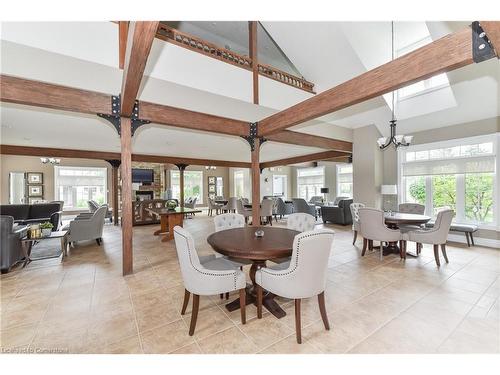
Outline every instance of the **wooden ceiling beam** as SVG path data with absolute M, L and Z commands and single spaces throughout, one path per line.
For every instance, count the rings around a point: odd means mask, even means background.
M 124 69 L 125 63 L 125 57 L 126 49 L 128 34 L 128 29 L 129 21 L 120 21 L 118 22 L 119 26 L 119 67 L 120 69 Z
M 500 22 L 498 21 L 480 21 L 480 24 L 483 29 L 486 33 L 486 35 L 490 41 L 493 46 L 495 50 L 496 55 L 500 58 Z
M 259 135 L 264 136 L 275 133 L 293 126 L 374 98 L 438 74 L 454 70 L 473 63 L 472 46 L 472 30 L 468 27 L 462 30 L 446 36 L 361 75 L 271 116 L 259 121 Z
M 336 158 L 343 158 L 349 155 L 348 153 L 337 151 L 326 151 L 322 152 L 306 155 L 295 157 L 266 162 L 260 163 L 260 169 L 295 164 L 316 161 L 328 160 Z
M 338 151 L 352 152 L 352 142 L 340 140 L 319 136 L 288 130 L 285 130 L 265 137 L 270 141 L 298 145 L 321 148 Z
M 99 113 L 111 115 L 111 95 L 53 84 L 5 75 L 0 75 L 0 101 L 32 106 L 83 113 L 95 114 Z M 158 104 L 140 101 L 140 118 L 157 124 L 216 133 L 237 136 L 248 136 L 249 128 L 248 122 Z M 283 143 L 322 148 L 341 151 L 352 151 L 352 143 L 334 139 L 290 131 L 283 131 L 266 137 L 271 141 Z
M 94 114 L 98 113 L 111 114 L 111 96 L 106 94 L 37 81 L 14 77 L 2 74 L 0 77 L 0 101 L 54 109 L 74 112 Z
M 137 97 L 146 64 L 158 27 L 159 21 L 139 21 L 135 22 L 131 22 L 128 27 L 128 34 L 126 47 L 124 68 L 121 95 L 121 116 L 130 117 L 134 108 L 134 103 Z
M 0 146 L 0 154 L 7 155 L 32 156 L 45 157 L 72 158 L 79 158 L 97 160 L 120 160 L 121 154 L 117 152 L 89 151 L 85 150 L 67 149 L 40 147 L 9 145 L 1 145 Z M 186 164 L 203 166 L 208 165 L 223 167 L 227 167 L 250 168 L 251 163 L 244 162 L 204 159 L 176 157 L 156 155 L 132 154 L 132 161 L 141 162 L 159 163 L 164 164 L 177 164 L 182 163 Z

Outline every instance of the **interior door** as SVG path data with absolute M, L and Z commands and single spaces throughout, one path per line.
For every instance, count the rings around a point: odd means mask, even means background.
M 25 190 L 25 172 L 9 172 L 9 204 L 19 204 L 26 203 Z

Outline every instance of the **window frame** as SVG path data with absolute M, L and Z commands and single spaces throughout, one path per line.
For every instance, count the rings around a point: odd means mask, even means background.
M 352 164 L 348 163 L 337 163 L 336 166 L 336 196 L 341 196 L 341 193 L 340 184 L 346 182 L 340 182 L 339 175 L 350 175 L 351 181 L 350 179 L 351 189 L 351 193 L 349 197 L 352 198 L 354 189 L 353 186 L 353 169 Z M 351 165 L 351 173 L 340 173 L 339 170 L 343 167 L 348 166 Z
M 495 159 L 495 172 L 493 172 L 493 222 L 489 223 L 466 220 L 466 194 L 465 190 L 466 186 L 466 173 L 453 174 L 456 180 L 456 214 L 453 221 L 459 223 L 476 225 L 481 229 L 500 231 L 500 211 L 499 196 L 500 174 L 498 171 L 500 160 L 500 155 L 499 151 L 500 143 L 500 132 L 497 133 L 435 142 L 420 144 L 398 149 L 397 155 L 398 203 L 403 203 L 406 199 L 406 192 L 405 185 L 403 181 L 402 169 L 405 162 L 405 152 L 412 152 L 455 147 L 460 146 L 472 145 L 492 142 L 492 153 L 479 155 L 478 156 L 492 155 Z M 432 184 L 432 174 L 424 176 L 426 184 L 426 209 L 425 214 L 432 217 L 434 208 L 432 202 L 433 197 Z M 428 158 L 429 162 L 445 160 L 447 159 L 432 159 Z M 459 158 L 473 158 L 476 156 L 459 156 Z
M 59 170 L 71 170 L 69 169 L 78 170 L 95 170 L 104 172 L 104 183 L 103 187 L 104 193 L 103 192 L 104 200 L 103 204 L 109 204 L 108 199 L 108 167 L 92 167 L 82 166 L 60 165 L 54 165 L 54 200 L 58 201 L 63 199 L 59 195 L 59 188 L 60 186 L 58 181 L 60 176 Z M 87 211 L 89 207 L 81 208 L 64 204 L 63 207 L 63 211 L 70 212 Z
M 305 198 L 301 197 L 300 192 L 300 188 L 299 179 L 302 177 L 299 175 L 301 170 L 307 170 L 316 169 L 318 168 L 322 170 L 322 187 L 326 186 L 325 185 L 325 177 L 326 179 L 325 172 L 325 167 L 323 164 L 322 166 L 312 167 L 297 168 L 296 184 L 297 190 L 297 197 L 304 199 L 309 202 L 310 197 L 308 200 L 307 196 L 307 192 Z M 319 193 L 317 194 L 321 195 L 323 194 Z
M 203 204 L 204 202 L 204 198 L 203 200 L 204 194 L 204 188 L 203 184 L 204 180 L 204 173 L 203 171 L 193 170 L 185 170 L 183 175 L 186 175 L 186 173 L 197 173 L 201 174 L 200 183 L 200 194 L 199 198 L 196 203 L 199 204 Z M 180 199 L 180 194 L 178 198 L 174 197 L 174 191 L 173 174 L 175 173 L 179 173 L 179 178 L 180 176 L 180 170 L 170 169 L 170 186 L 172 190 L 172 196 L 173 198 L 178 199 Z M 180 183 L 175 185 L 175 186 L 179 186 L 179 193 L 180 191 Z M 187 198 L 185 192 L 184 193 L 184 198 Z M 186 188 L 186 186 L 184 183 L 184 188 Z

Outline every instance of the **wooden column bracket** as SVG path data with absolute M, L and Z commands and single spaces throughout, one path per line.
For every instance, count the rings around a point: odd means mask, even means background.
M 255 140 L 258 139 L 260 140 L 260 145 L 261 145 L 268 140 L 263 137 L 258 137 L 258 122 L 254 122 L 256 123 L 250 123 L 249 126 L 249 135 L 247 136 L 240 136 L 244 139 L 249 143 L 252 152 L 255 150 Z
M 116 168 L 120 167 L 121 163 L 121 160 L 118 160 L 114 159 L 112 160 L 104 160 L 107 162 L 114 168 Z
M 476 21 L 471 24 L 472 32 L 472 47 L 473 59 L 475 63 L 478 63 L 492 58 L 496 56 L 495 51 L 486 33 L 479 22 Z
M 178 168 L 181 172 L 181 170 L 183 171 L 190 165 L 186 164 L 178 163 L 180 164 L 175 164 Z
M 121 96 L 120 94 L 117 96 L 112 96 L 111 106 L 112 106 L 111 110 L 112 114 L 108 114 L 98 113 L 98 116 L 107 120 L 112 123 L 115 128 L 121 137 L 121 119 L 120 115 L 121 109 Z M 131 117 L 131 136 L 134 136 L 135 132 L 140 126 L 151 123 L 151 120 L 144 120 L 139 118 L 139 101 L 135 99 L 133 111 Z

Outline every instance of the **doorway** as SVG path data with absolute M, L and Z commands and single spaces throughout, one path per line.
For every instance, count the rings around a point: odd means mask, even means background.
M 273 196 L 277 196 L 286 199 L 287 195 L 287 176 L 285 175 L 273 175 Z

